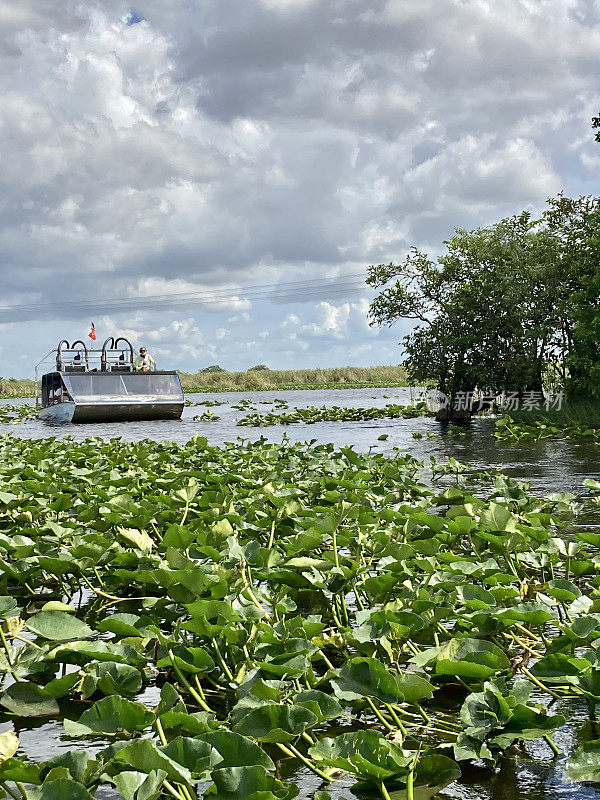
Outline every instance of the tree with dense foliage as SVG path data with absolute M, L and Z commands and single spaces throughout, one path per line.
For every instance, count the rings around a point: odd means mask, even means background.
M 414 248 L 400 265 L 369 266 L 367 283 L 375 288 L 386 287 L 369 308 L 372 324 L 392 324 L 397 318 L 414 319 L 418 324 L 404 339 L 406 354 L 405 365 L 412 380 L 418 382 L 435 377 L 439 388 L 453 397 L 459 392 L 491 387 L 509 391 L 541 390 L 546 361 L 554 357 L 561 343 L 557 336 L 563 315 L 565 278 L 558 253 L 559 239 L 543 225 L 525 213 L 470 232 L 458 229 L 446 244 L 447 252 L 435 261 Z
M 569 397 L 596 401 L 600 401 L 600 197 L 583 197 L 572 199 L 560 195 L 548 201 L 551 208 L 544 213 L 544 221 L 550 233 L 560 241 L 560 254 L 563 272 L 569 276 L 569 293 L 567 301 L 567 319 L 564 333 L 566 340 L 564 364 L 564 381 Z
M 439 389 L 454 398 L 458 392 L 489 389 L 511 392 L 540 391 L 547 380 L 559 381 L 573 397 L 585 394 L 600 398 L 600 315 L 600 199 L 583 197 L 574 201 L 561 195 L 549 201 L 549 206 L 540 219 L 532 220 L 527 212 L 469 232 L 460 229 L 445 243 L 447 251 L 435 261 L 414 247 L 401 264 L 369 266 L 367 284 L 382 290 L 370 306 L 371 324 L 390 325 L 399 319 L 414 320 L 416 326 L 404 339 L 407 372 L 414 384 L 434 378 Z

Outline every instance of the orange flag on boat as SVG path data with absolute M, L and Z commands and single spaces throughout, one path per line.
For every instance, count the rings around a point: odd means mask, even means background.
M 92 321 L 91 325 L 91 329 L 88 335 L 92 340 L 96 340 L 97 337 L 96 336 L 94 323 Z

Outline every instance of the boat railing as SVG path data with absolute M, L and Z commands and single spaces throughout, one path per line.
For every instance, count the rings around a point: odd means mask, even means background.
M 87 346 L 82 340 L 77 340 L 70 346 L 67 340 L 62 340 L 57 347 L 56 356 L 56 368 L 60 373 L 64 369 L 68 371 L 82 371 L 89 370 L 89 354 Z M 71 354 L 71 363 L 65 363 L 65 358 Z M 82 359 L 82 352 L 85 357 Z
M 122 372 L 134 370 L 134 352 L 133 347 L 130 341 L 124 337 L 119 337 L 116 339 L 113 337 L 108 337 L 103 344 L 100 359 L 101 371 L 120 371 Z M 118 346 L 121 341 L 124 345 Z
M 81 340 L 77 340 L 70 344 L 66 339 L 61 340 L 56 348 L 48 352 L 35 366 L 35 399 L 36 407 L 40 407 L 41 397 L 41 375 L 54 371 L 65 373 L 105 372 L 135 372 L 135 351 L 130 341 L 124 337 L 108 337 L 100 348 L 90 348 Z

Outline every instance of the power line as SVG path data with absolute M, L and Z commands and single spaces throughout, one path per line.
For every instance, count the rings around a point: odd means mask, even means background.
M 216 289 L 208 289 L 201 292 L 167 293 L 96 300 L 91 299 L 59 300 L 0 306 L 0 319 L 8 321 L 33 315 L 43 316 L 47 318 L 67 313 L 80 315 L 84 313 L 115 313 L 165 307 L 179 308 L 186 306 L 219 304 L 248 301 L 265 300 L 282 303 L 295 302 L 303 302 L 317 297 L 351 293 L 364 286 L 364 274 L 350 273 L 333 277 Z

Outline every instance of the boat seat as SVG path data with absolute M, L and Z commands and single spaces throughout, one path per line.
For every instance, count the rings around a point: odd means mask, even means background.
M 69 365 L 65 365 L 64 370 L 66 372 L 85 372 L 87 368 L 83 365 L 79 365 L 71 364 Z

